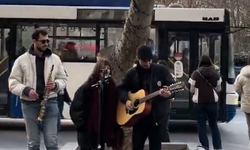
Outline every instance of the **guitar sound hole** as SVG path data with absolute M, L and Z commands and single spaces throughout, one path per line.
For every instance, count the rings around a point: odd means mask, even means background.
M 139 100 L 137 99 L 136 101 L 135 99 L 134 106 L 135 107 L 137 108 L 139 105 Z
M 135 113 L 138 109 L 139 104 L 139 100 L 135 100 L 134 105 L 135 108 L 132 110 L 128 110 L 127 113 L 131 115 Z
M 135 113 L 138 109 L 139 108 L 135 108 L 132 110 L 128 110 L 128 114 L 131 115 Z

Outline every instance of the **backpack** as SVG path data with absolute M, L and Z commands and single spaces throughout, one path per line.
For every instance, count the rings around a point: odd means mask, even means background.
M 80 117 L 84 111 L 85 110 L 81 110 L 82 105 L 85 105 L 83 104 L 84 102 L 84 93 L 83 95 L 84 87 L 82 86 L 80 86 L 75 93 L 74 96 L 73 100 L 70 106 L 70 116 L 72 121 L 77 128 L 81 127 L 82 125 L 82 118 L 80 118 Z M 86 117 L 85 115 L 84 117 Z

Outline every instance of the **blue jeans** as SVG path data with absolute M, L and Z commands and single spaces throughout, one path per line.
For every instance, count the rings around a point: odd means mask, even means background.
M 216 103 L 212 103 L 214 104 L 194 104 L 194 106 L 196 113 L 197 117 L 198 127 L 199 140 L 202 146 L 208 149 L 209 149 L 209 143 L 207 135 L 207 131 L 206 120 L 208 120 L 209 126 L 211 130 L 212 138 L 213 145 L 214 149 L 222 149 L 222 146 L 220 134 L 217 123 L 218 109 L 218 104 Z
M 57 135 L 58 117 L 59 110 L 58 112 L 57 99 L 55 98 L 51 99 L 49 99 L 47 103 L 45 116 L 44 116 L 42 124 L 38 121 L 37 120 L 38 115 L 40 110 L 40 103 L 28 103 L 30 104 L 24 103 L 22 105 L 22 110 L 24 118 L 28 140 L 28 150 L 40 150 L 40 139 L 41 127 L 43 134 L 44 138 L 44 142 L 47 150 L 59 150 L 58 148 Z

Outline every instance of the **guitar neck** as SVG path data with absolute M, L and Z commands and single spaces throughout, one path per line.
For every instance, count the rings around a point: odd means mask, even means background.
M 145 102 L 159 95 L 159 91 L 159 90 L 152 93 L 141 99 L 140 100 L 140 104 Z
M 182 82 L 178 82 L 178 83 L 171 85 L 167 87 L 170 92 L 171 90 L 171 94 L 172 92 L 175 93 L 183 90 L 184 84 Z M 139 104 L 143 103 L 159 95 L 159 91 L 161 90 L 158 90 L 150 94 L 139 100 Z

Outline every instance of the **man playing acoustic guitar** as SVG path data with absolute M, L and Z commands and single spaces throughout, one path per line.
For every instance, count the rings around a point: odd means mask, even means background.
M 133 150 L 143 150 L 146 139 L 149 138 L 149 146 L 150 150 L 161 150 L 161 133 L 162 129 L 168 127 L 168 122 L 170 110 L 170 101 L 167 99 L 173 98 L 174 94 L 172 94 L 169 90 L 161 88 L 164 86 L 168 86 L 174 83 L 174 80 L 168 70 L 165 66 L 152 63 L 153 56 L 150 47 L 144 45 L 137 48 L 137 55 L 138 63 L 136 67 L 134 67 L 127 71 L 123 81 L 117 88 L 120 101 L 125 105 L 128 110 L 134 110 L 134 103 L 128 99 L 128 92 L 135 93 L 142 89 L 148 94 L 155 92 L 159 90 L 159 96 L 157 96 L 150 101 L 151 105 L 151 109 L 150 113 L 139 120 L 134 124 L 133 129 L 132 141 L 133 145 Z

